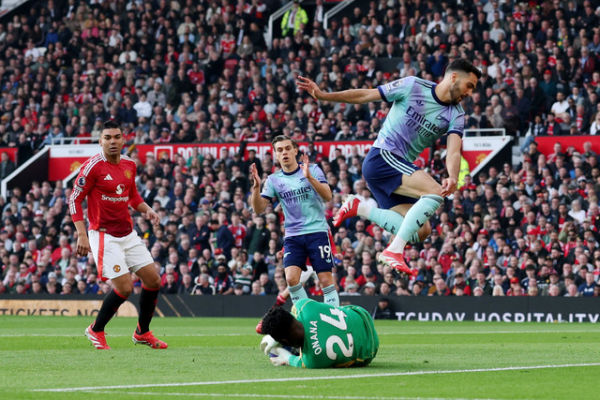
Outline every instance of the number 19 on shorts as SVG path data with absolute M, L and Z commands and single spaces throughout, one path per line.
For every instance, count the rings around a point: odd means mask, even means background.
M 331 249 L 329 245 L 322 245 L 318 247 L 320 251 L 320 255 L 322 259 L 327 259 L 327 260 L 331 259 Z

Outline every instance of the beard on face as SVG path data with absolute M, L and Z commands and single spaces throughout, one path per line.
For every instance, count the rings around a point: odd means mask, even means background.
M 462 101 L 463 97 L 459 86 L 459 82 L 458 81 L 454 83 L 453 83 L 450 89 L 451 103 L 455 105 L 459 104 Z

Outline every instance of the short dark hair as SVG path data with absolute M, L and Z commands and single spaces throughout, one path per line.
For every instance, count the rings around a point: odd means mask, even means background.
M 446 69 L 446 73 L 454 71 L 460 71 L 468 73 L 474 73 L 478 79 L 481 78 L 482 74 L 480 70 L 476 67 L 469 61 L 464 59 L 456 59 L 449 64 Z
M 270 334 L 276 341 L 281 342 L 282 339 L 287 339 L 289 336 L 294 318 L 292 314 L 280 307 L 274 307 L 268 311 L 262 320 L 262 330 L 263 334 Z
M 119 123 L 115 120 L 113 119 L 109 119 L 103 123 L 103 129 L 121 129 L 121 127 Z
M 294 148 L 298 149 L 298 145 L 296 141 L 285 135 L 277 135 L 272 141 L 272 145 L 274 149 L 276 144 L 276 143 L 287 140 L 291 141 Z

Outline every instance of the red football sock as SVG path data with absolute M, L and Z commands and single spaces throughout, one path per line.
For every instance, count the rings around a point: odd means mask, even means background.
M 287 300 L 288 299 L 282 296 L 283 295 L 278 295 L 276 301 L 276 306 L 281 306 L 285 304 Z

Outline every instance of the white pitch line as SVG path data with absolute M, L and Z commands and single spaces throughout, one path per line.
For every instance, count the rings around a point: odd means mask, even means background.
M 516 371 L 525 370 L 546 369 L 580 367 L 600 366 L 600 363 L 581 363 L 577 364 L 542 365 L 532 366 L 522 366 L 491 368 L 486 368 L 455 370 L 432 370 L 367 374 L 338 375 L 328 376 L 308 376 L 281 378 L 251 379 L 222 381 L 168 383 L 158 384 L 142 384 L 87 387 L 54 388 L 44 389 L 32 389 L 32 391 L 41 392 L 69 392 L 114 389 L 131 389 L 140 388 L 163 387 L 198 386 L 255 383 L 280 382 L 291 382 L 323 380 L 354 379 L 380 377 L 409 376 L 462 373 Z
M 515 331 L 501 331 L 479 332 L 457 331 L 447 332 L 441 331 L 405 332 L 378 332 L 378 336 L 427 335 L 475 335 L 510 334 L 534 334 L 557 333 L 600 333 L 600 329 L 595 330 L 537 330 Z M 254 335 L 260 337 L 251 332 L 246 333 L 225 333 L 221 334 L 199 333 L 186 334 L 168 335 L 171 337 L 227 337 L 250 336 Z M 45 334 L 41 333 L 25 334 L 0 334 L 0 337 L 5 337 L 9 338 L 14 337 L 76 337 L 82 335 L 76 334 Z M 129 337 L 129 334 L 107 334 L 107 337 Z
M 225 337 L 229 336 L 233 337 L 242 336 L 254 335 L 254 332 L 247 333 L 240 333 L 218 334 L 188 334 L 168 335 L 171 337 Z M 77 334 L 41 334 L 0 334 L 0 337 L 73 337 L 84 336 Z M 132 334 L 107 334 L 106 337 L 130 337 Z
M 522 334 L 520 333 L 529 334 L 552 333 L 600 333 L 600 329 L 580 330 L 530 330 L 514 331 L 510 330 L 500 331 L 486 331 L 482 332 L 464 331 L 436 331 L 432 329 L 431 331 L 424 331 L 412 332 L 408 331 L 398 332 L 388 332 L 378 333 L 379 336 L 390 335 L 475 335 L 510 334 Z
M 167 392 L 121 392 L 109 391 L 91 390 L 84 393 L 103 394 L 109 394 L 114 395 L 118 393 L 119 395 L 154 396 L 195 397 L 226 397 L 255 398 L 310 399 L 337 400 L 364 400 L 365 396 L 337 396 L 315 395 L 295 395 L 285 394 L 279 395 L 275 394 L 235 393 L 189 393 Z M 378 396 L 374 397 L 370 396 L 368 400 L 467 400 L 466 398 L 436 398 L 422 397 L 397 397 L 399 396 L 390 397 Z M 484 399 L 473 398 L 468 400 L 491 400 L 493 399 Z

